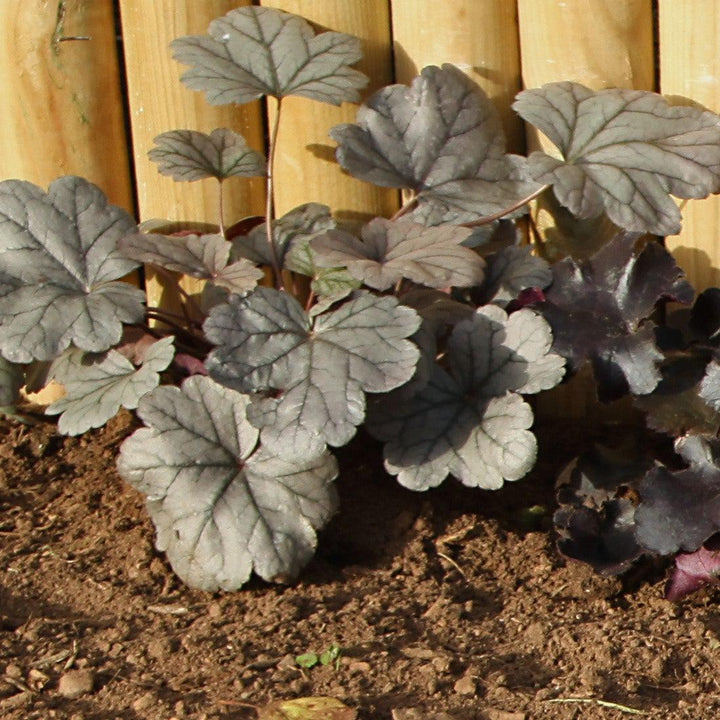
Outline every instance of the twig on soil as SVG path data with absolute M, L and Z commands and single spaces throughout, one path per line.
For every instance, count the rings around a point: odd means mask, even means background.
M 624 713 L 638 715 L 647 715 L 645 711 L 616 703 L 592 698 L 556 698 L 545 700 L 545 702 L 552 703 L 562 703 L 569 704 L 573 703 L 582 704 L 593 704 L 618 710 Z
M 446 561 L 458 571 L 463 578 L 467 581 L 468 579 L 466 574 L 458 564 L 450 557 L 443 552 L 437 551 L 438 556 Z
M 189 613 L 190 609 L 184 606 L 172 605 L 151 605 L 147 607 L 147 611 L 165 615 L 180 616 Z

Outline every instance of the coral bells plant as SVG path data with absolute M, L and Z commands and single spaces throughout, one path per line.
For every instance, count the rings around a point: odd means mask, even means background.
M 141 231 L 127 212 L 108 204 L 101 190 L 79 177 L 63 177 L 44 190 L 16 179 L 0 182 L 0 405 L 14 407 L 19 389 L 55 379 L 67 393 L 47 408 L 62 433 L 76 435 L 102 425 L 122 407 L 135 410 L 144 425 L 124 441 L 118 461 L 119 475 L 145 495 L 160 549 L 186 584 L 209 591 L 239 589 L 254 572 L 266 580 L 285 582 L 295 577 L 315 552 L 317 533 L 337 509 L 335 449 L 349 442 L 361 427 L 384 444 L 384 468 L 405 487 L 421 492 L 452 476 L 470 488 L 495 489 L 524 477 L 537 461 L 532 412 L 525 397 L 552 388 L 588 361 L 593 364 L 602 400 L 631 393 L 654 405 L 649 417 L 662 415 L 660 395 L 672 397 L 678 358 L 690 359 L 694 374 L 692 409 L 714 419 L 720 404 L 714 326 L 697 308 L 694 322 L 712 330 L 669 347 L 651 319 L 659 300 L 692 301 L 692 291 L 671 256 L 657 242 L 641 242 L 639 233 L 674 234 L 681 224 L 675 198 L 696 198 L 720 191 L 720 118 L 709 112 L 671 105 L 654 93 L 617 90 L 594 92 L 573 82 L 558 83 L 520 93 L 513 108 L 552 140 L 556 150 L 523 157 L 507 154 L 498 114 L 484 93 L 455 66 L 426 67 L 410 86 L 390 85 L 371 95 L 358 109 L 357 122 L 333 128 L 339 165 L 360 180 L 406 191 L 407 202 L 392 219 L 377 217 L 361 228 L 343 225 L 322 204 L 308 203 L 278 218 L 274 212 L 275 145 L 285 97 L 296 95 L 326 103 L 358 102 L 368 78 L 352 67 L 362 56 L 358 39 L 336 32 L 317 32 L 301 17 L 263 7 L 242 7 L 211 23 L 207 35 L 178 38 L 171 46 L 175 59 L 187 67 L 182 81 L 213 104 L 243 104 L 265 98 L 276 107 L 265 151 L 249 147 L 242 136 L 226 127 L 207 134 L 186 128 L 161 134 L 150 154 L 162 173 L 182 182 L 214 177 L 219 185 L 218 223 L 207 232 L 168 235 Z M 604 567 L 623 567 L 643 553 L 694 552 L 720 527 L 674 495 L 667 470 L 646 464 L 610 475 L 622 484 L 639 477 L 639 502 L 622 499 L 589 459 L 579 460 L 558 516 L 566 555 L 591 536 L 596 548 L 624 545 Z M 579 219 L 607 214 L 620 233 L 589 260 L 566 258 L 552 267 L 520 242 L 513 220 L 525 212 L 529 201 L 547 191 Z M 141 264 L 205 280 L 202 294 L 186 297 L 182 314 L 146 305 L 144 292 L 121 279 Z M 700 433 L 672 426 L 689 467 L 675 478 L 683 487 L 698 483 L 711 498 L 720 476 L 707 421 Z M 229 177 L 265 177 L 268 202 L 264 218 L 225 227 L 221 202 Z M 677 536 L 658 536 L 661 512 L 677 513 Z

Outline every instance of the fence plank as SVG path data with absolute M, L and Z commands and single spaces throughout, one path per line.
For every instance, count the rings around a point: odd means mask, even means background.
M 50 3 L 45 0 L 3 0 L 0 4 L 0 84 L 3 89 L 3 108 L 0 123 L 0 178 L 17 177 L 45 186 L 61 175 L 72 174 L 83 176 L 100 186 L 114 204 L 132 210 L 132 198 L 118 69 L 112 0 L 62 0 Z
M 720 54 L 718 50 L 718 38 L 720 34 L 720 3 L 710 0 L 660 0 L 659 9 L 660 64 L 661 92 L 666 95 L 679 96 L 678 101 L 687 104 L 688 100 L 702 105 L 716 112 L 720 111 Z M 666 242 L 698 291 L 720 284 L 720 197 L 714 196 L 704 200 L 690 200 L 683 204 L 683 230 L 679 235 L 668 237 Z
M 549 82 L 569 80 L 582 83 L 591 88 L 619 87 L 653 90 L 655 82 L 653 36 L 652 0 L 587 0 L 580 2 L 549 0 L 518 0 L 523 83 L 528 88 L 538 87 Z M 564 214 L 561 221 L 555 222 L 554 215 L 559 211 L 549 197 L 534 206 L 532 214 L 535 225 L 544 237 L 552 239 L 560 252 L 571 246 L 563 237 L 567 234 L 584 236 L 587 249 L 605 240 L 615 230 L 610 222 L 576 221 Z M 619 410 L 613 406 L 596 407 L 594 384 L 586 378 L 577 377 L 574 381 L 538 398 L 538 412 L 552 416 L 584 417 L 592 407 L 595 418 L 627 414 L 627 409 Z M 528 134 L 528 149 L 547 146 L 548 141 L 531 130 Z
M 329 205 L 336 217 L 349 220 L 391 215 L 398 208 L 398 192 L 362 182 L 344 174 L 334 160 L 334 145 L 327 132 L 336 124 L 355 121 L 357 107 L 347 103 L 337 107 L 291 96 L 283 101 L 281 125 L 276 154 L 275 197 L 277 214 L 282 214 L 303 203 L 314 201 Z M 371 83 L 365 91 L 365 97 L 380 87 L 392 82 L 392 60 L 390 48 L 390 24 L 387 0 L 365 0 L 361 3 L 344 0 L 262 0 L 262 5 L 276 8 L 302 16 L 322 29 L 348 33 L 359 37 L 363 42 L 364 58 L 356 67 L 369 76 Z
M 409 83 L 425 66 L 451 63 L 459 67 L 480 85 L 497 106 L 502 116 L 509 150 L 521 153 L 525 146 L 522 125 L 518 117 L 510 108 L 516 93 L 521 89 L 520 62 L 516 5 L 506 0 L 460 0 L 452 2 L 437 2 L 433 0 L 391 0 L 396 82 Z
M 242 134 L 253 148 L 263 151 L 263 129 L 259 102 L 239 107 L 234 105 L 210 106 L 202 93 L 190 90 L 180 83 L 180 76 L 187 68 L 173 60 L 168 45 L 174 39 L 181 36 L 206 33 L 210 21 L 247 2 L 235 0 L 204 0 L 200 4 L 194 0 L 120 0 L 134 153 L 139 216 L 141 220 L 160 218 L 172 221 L 218 222 L 218 184 L 213 178 L 189 183 L 175 181 L 158 173 L 156 165 L 147 159 L 147 153 L 153 146 L 153 138 L 163 132 L 176 129 L 189 129 L 207 132 L 220 127 L 228 127 Z M 261 179 L 231 179 L 225 182 L 225 220 L 230 223 L 251 214 L 262 214 L 264 205 L 264 187 Z M 176 308 L 178 301 L 173 292 L 153 276 L 147 282 L 149 304 Z M 189 293 L 198 291 L 203 283 L 186 279 L 182 284 Z

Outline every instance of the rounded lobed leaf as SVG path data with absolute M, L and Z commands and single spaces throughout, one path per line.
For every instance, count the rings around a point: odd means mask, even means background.
M 249 398 L 202 376 L 188 378 L 181 387 L 159 387 L 141 400 L 138 413 L 148 427 L 137 431 L 123 443 L 118 463 L 119 474 L 148 497 L 148 509 L 157 528 L 157 548 L 166 552 L 175 572 L 190 586 L 209 591 L 239 589 L 249 578 L 253 570 L 266 580 L 284 582 L 296 576 L 315 551 L 317 530 L 331 517 L 337 504 L 332 482 L 337 474 L 337 463 L 327 452 L 310 460 L 286 461 L 257 446 L 258 432 L 245 419 Z

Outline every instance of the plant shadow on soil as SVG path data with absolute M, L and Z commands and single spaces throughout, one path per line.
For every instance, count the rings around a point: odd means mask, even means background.
M 11 720 L 110 720 L 215 720 L 254 717 L 252 708 L 282 698 L 329 694 L 357 709 L 361 720 L 386 720 L 403 708 L 415 708 L 422 718 L 442 711 L 459 720 L 617 718 L 618 710 L 591 703 L 594 699 L 618 703 L 670 720 L 720 716 L 720 616 L 717 590 L 703 592 L 676 606 L 662 599 L 665 567 L 646 564 L 624 579 L 600 577 L 581 564 L 564 562 L 555 549 L 551 525 L 557 472 L 592 440 L 611 443 L 627 432 L 621 426 L 601 428 L 593 435 L 578 423 L 544 422 L 539 429 L 540 462 L 528 478 L 493 492 L 465 488 L 451 480 L 425 494 L 406 491 L 382 471 L 378 444 L 361 434 L 338 455 L 346 471 L 338 481 L 340 511 L 320 535 L 317 556 L 292 586 L 271 586 L 255 578 L 240 592 L 207 594 L 183 587 L 153 545 L 153 532 L 140 496 L 121 481 L 113 468 L 118 444 L 137 424 L 124 413 L 105 428 L 82 438 L 60 438 L 50 423 L 27 427 L 0 420 L 0 715 Z M 62 696 L 57 684 L 68 668 L 88 668 L 95 679 L 93 691 L 75 699 Z M 321 652 L 334 643 L 342 648 L 339 665 L 302 670 L 293 659 L 303 652 Z M 528 524 L 522 510 L 534 506 L 545 508 Z

